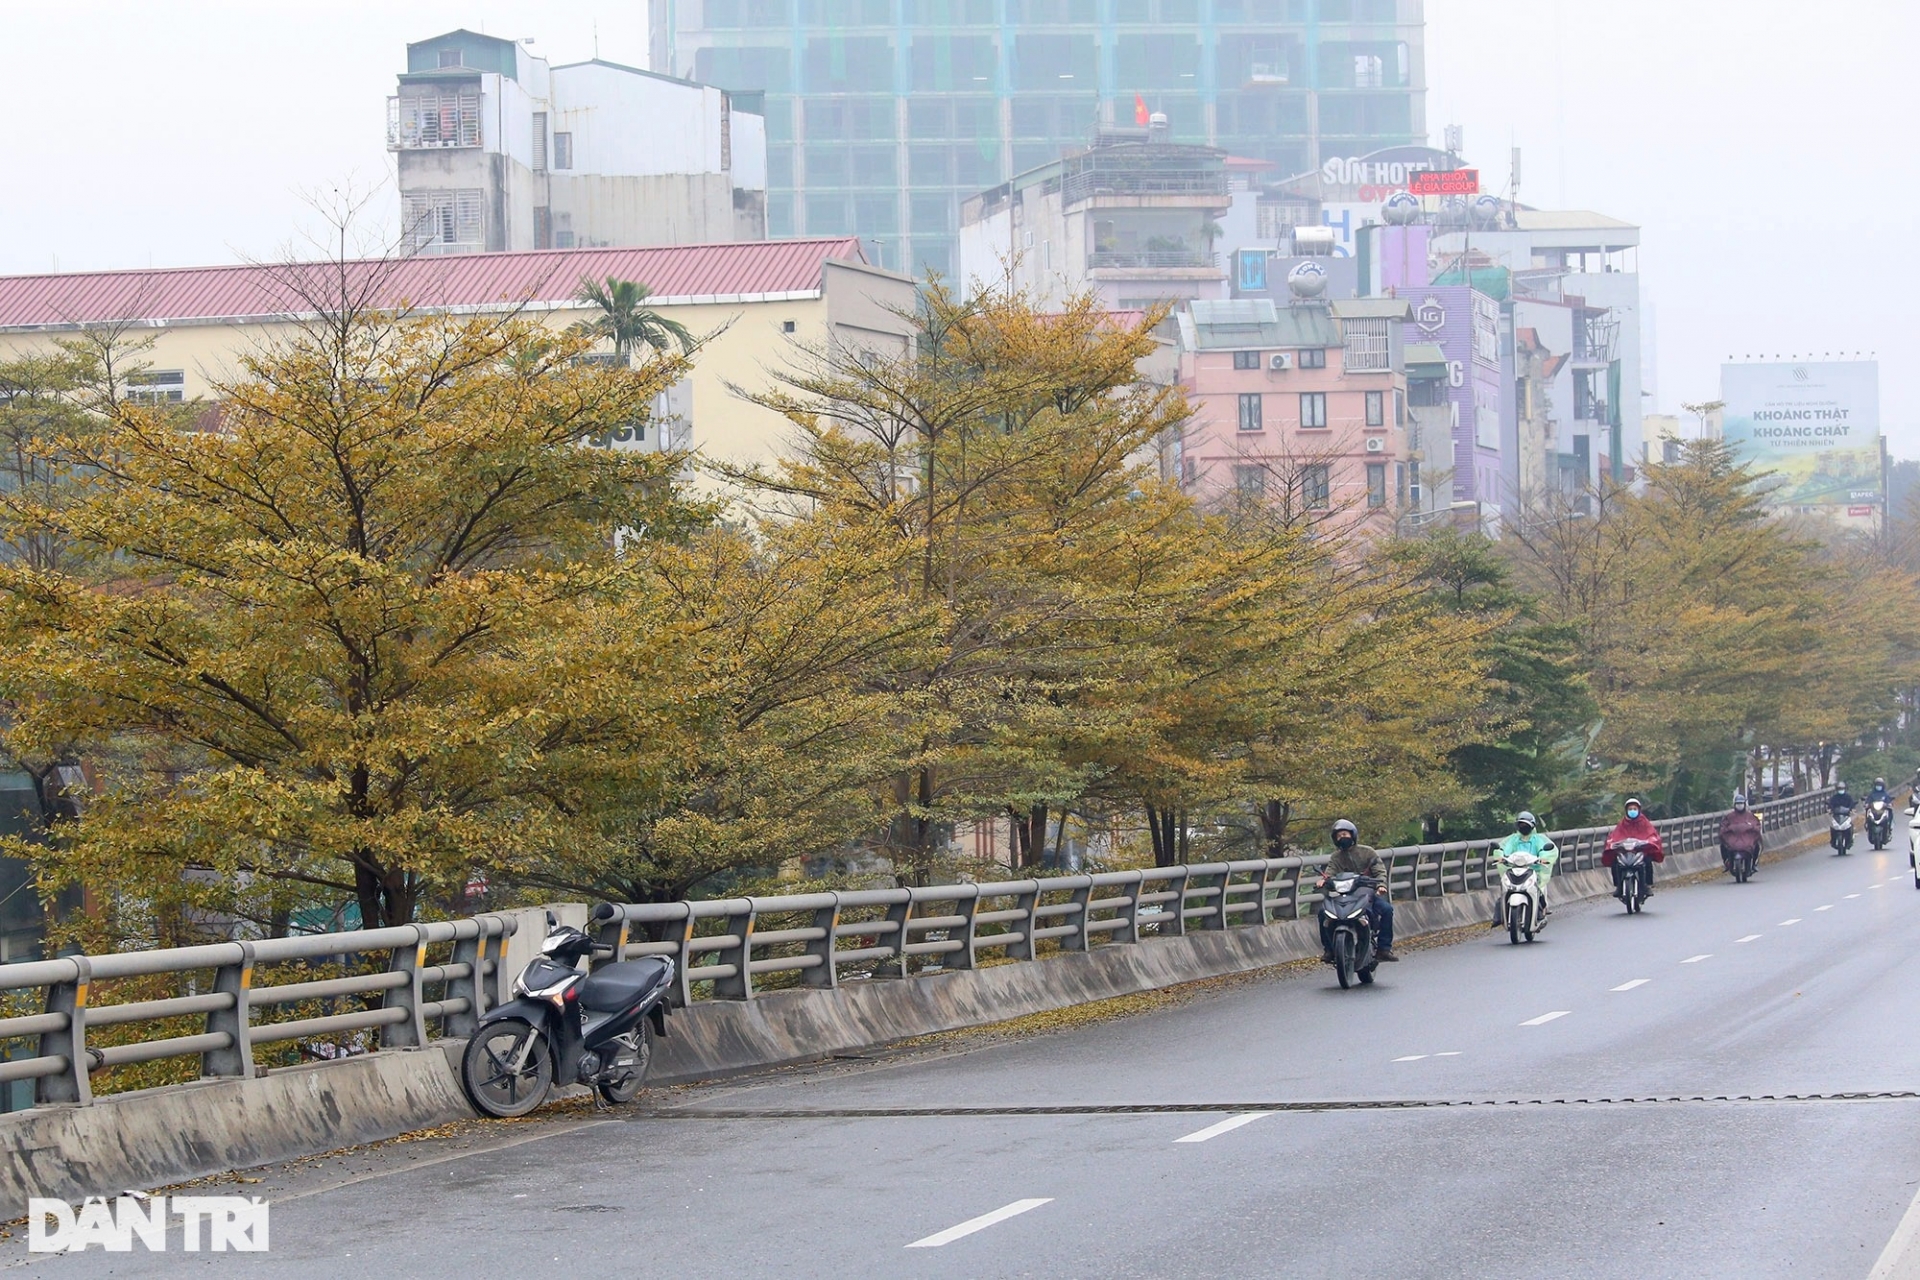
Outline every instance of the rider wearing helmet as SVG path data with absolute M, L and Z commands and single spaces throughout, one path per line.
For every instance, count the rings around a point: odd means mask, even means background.
M 1399 958 L 1392 950 L 1394 910 L 1389 894 L 1388 870 L 1384 861 L 1374 848 L 1358 843 L 1356 826 L 1351 821 L 1343 819 L 1334 823 L 1331 834 L 1335 849 L 1321 875 L 1319 885 L 1323 888 L 1331 877 L 1337 874 L 1354 874 L 1368 877 L 1375 881 L 1375 893 L 1369 900 L 1369 916 L 1375 939 L 1377 959 L 1384 962 L 1397 962 Z
M 1868 804 L 1878 800 L 1884 801 L 1891 807 L 1893 797 L 1883 777 L 1876 777 L 1873 785 L 1866 798 Z
M 1623 820 L 1610 831 L 1603 844 L 1602 865 L 1614 869 L 1615 897 L 1622 896 L 1622 875 L 1614 863 L 1616 846 L 1627 840 L 1640 841 L 1648 860 L 1642 866 L 1644 896 L 1651 897 L 1653 890 L 1653 864 L 1664 861 L 1664 847 L 1658 830 L 1646 815 L 1640 799 L 1631 796 L 1625 803 Z
M 1502 862 L 1516 852 L 1531 853 L 1538 859 L 1536 877 L 1542 894 L 1543 910 L 1546 906 L 1546 894 L 1560 850 L 1545 833 L 1537 831 L 1538 821 L 1532 812 L 1522 810 L 1515 818 L 1516 830 L 1502 841 L 1495 851 L 1495 861 Z M 1493 917 L 1491 927 L 1497 929 L 1505 925 L 1503 916 L 1506 894 L 1503 886 L 1494 883 Z
M 1751 855 L 1756 864 L 1762 849 L 1763 839 L 1761 821 L 1750 809 L 1745 794 L 1736 794 L 1733 798 L 1733 807 L 1722 819 L 1719 830 L 1719 842 L 1725 868 L 1732 873 L 1734 854 Z
M 1844 815 L 1850 815 L 1856 806 L 1855 798 L 1850 794 L 1847 784 L 1843 779 L 1835 783 L 1835 790 L 1830 799 L 1830 817 L 1837 819 Z

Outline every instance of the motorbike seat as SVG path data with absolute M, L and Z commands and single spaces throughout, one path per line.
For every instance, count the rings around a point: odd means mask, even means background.
M 669 962 L 659 957 L 644 957 L 607 966 L 587 977 L 581 988 L 580 1006 L 591 1012 L 615 1012 L 628 1008 L 642 999 L 666 981 L 670 968 Z

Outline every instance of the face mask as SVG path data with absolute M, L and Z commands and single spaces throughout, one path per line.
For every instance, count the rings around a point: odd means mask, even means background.
M 1353 838 L 1344 835 L 1335 839 L 1336 846 L 1343 850 L 1351 848 L 1354 843 Z
M 1637 807 L 1627 809 L 1626 814 L 1629 819 L 1636 819 L 1640 817 L 1641 812 Z

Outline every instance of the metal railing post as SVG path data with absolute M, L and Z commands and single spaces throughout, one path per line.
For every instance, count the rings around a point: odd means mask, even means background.
M 227 1048 L 210 1050 L 202 1053 L 200 1073 L 204 1077 L 223 1077 L 252 1078 L 255 1073 L 250 1036 L 250 998 L 255 949 L 251 943 L 242 941 L 236 944 L 241 951 L 237 963 L 223 966 L 215 972 L 214 993 L 232 995 L 233 1003 L 230 1008 L 209 1011 L 204 1029 L 210 1034 L 226 1034 L 230 1042 Z
M 1135 943 L 1139 941 L 1139 904 L 1144 878 L 1138 871 L 1126 873 L 1130 878 L 1117 887 L 1122 888 L 1126 900 L 1117 913 L 1117 918 L 1125 923 L 1111 931 L 1109 935 L 1114 942 Z
M 973 969 L 976 961 L 975 946 L 979 890 L 977 884 L 960 887 L 966 892 L 953 900 L 954 914 L 962 916 L 965 923 L 947 931 L 948 939 L 958 941 L 962 944 L 958 950 L 944 953 L 942 966 L 947 969 Z
M 66 1024 L 63 1029 L 43 1032 L 39 1042 L 38 1056 L 59 1056 L 68 1059 L 65 1072 L 40 1078 L 36 1086 L 36 1104 L 67 1103 L 89 1105 L 93 1100 L 89 1076 L 93 1053 L 85 1046 L 86 1013 L 91 967 L 85 956 L 66 957 L 77 967 L 74 979 L 48 986 L 45 1013 L 66 1015 Z
M 382 1025 L 379 1035 L 380 1047 L 384 1049 L 419 1047 L 426 1042 L 424 1019 L 421 1012 L 422 994 L 420 971 L 425 962 L 426 947 L 423 930 L 418 924 L 410 926 L 415 934 L 415 942 L 393 947 L 388 972 L 405 973 L 409 977 L 404 984 L 388 989 L 382 1000 L 382 1008 L 399 1008 L 405 1010 L 406 1018 Z
M 819 958 L 819 964 L 801 971 L 802 986 L 815 989 L 837 989 L 837 968 L 835 960 L 836 931 L 840 922 L 839 893 L 830 894 L 832 901 L 830 905 L 817 909 L 813 914 L 811 927 L 825 931 L 823 937 L 807 944 L 805 950 L 807 955 Z
M 465 1000 L 468 1007 L 463 1011 L 444 1013 L 442 1021 L 443 1035 L 452 1038 L 468 1038 L 477 1030 L 478 1019 L 485 1011 L 485 985 L 483 975 L 485 959 L 488 949 L 490 917 L 482 916 L 473 921 L 475 928 L 472 937 L 456 937 L 450 961 L 455 968 L 465 964 L 468 971 L 465 977 L 449 977 L 445 984 L 444 999 L 449 1002 Z
M 908 976 L 907 965 L 908 957 L 904 950 L 908 942 L 907 924 L 912 915 L 914 903 L 910 888 L 902 900 L 888 906 L 886 919 L 896 926 L 890 935 L 892 955 L 875 966 L 872 976 L 876 978 L 891 977 L 904 978 Z
M 1185 914 L 1187 886 L 1191 875 L 1189 868 L 1184 864 L 1168 869 L 1175 873 L 1163 882 L 1164 890 L 1174 895 L 1171 902 L 1162 904 L 1162 911 L 1157 917 L 1159 937 L 1184 936 L 1187 932 Z
M 1092 896 L 1092 881 L 1090 876 L 1084 875 L 1078 877 L 1081 883 L 1071 891 L 1069 901 L 1080 906 L 1073 922 L 1076 926 L 1075 932 L 1061 937 L 1058 942 L 1062 950 L 1083 952 L 1089 949 L 1090 936 L 1088 928 L 1089 923 L 1087 905 Z
M 1200 919 L 1204 931 L 1221 931 L 1227 928 L 1230 921 L 1228 910 L 1228 890 L 1233 874 L 1230 864 L 1217 877 L 1218 894 L 1215 900 L 1213 913 Z
M 625 950 L 631 939 L 631 926 L 624 912 L 620 912 L 604 922 L 600 927 L 596 940 L 601 946 L 613 947 L 613 954 L 606 959 L 593 961 L 589 968 L 598 968 L 606 964 L 619 963 L 625 959 Z
M 1027 888 L 1016 896 L 1015 908 L 1023 913 L 1023 920 L 1014 922 L 1024 935 L 1023 941 L 1005 948 L 1006 953 L 1014 959 L 1031 961 L 1037 958 L 1037 944 L 1033 935 L 1037 924 L 1034 913 L 1039 897 L 1038 882 L 1032 878 L 1024 882 Z M 1136 888 L 1136 908 L 1137 912 L 1137 892 Z
M 744 911 L 730 911 L 724 919 L 727 932 L 738 939 L 736 944 L 717 953 L 721 963 L 732 963 L 736 969 L 732 977 L 714 978 L 714 995 L 716 999 L 749 1000 L 753 998 L 751 959 L 753 942 L 752 937 L 757 912 L 753 898 L 744 899 Z

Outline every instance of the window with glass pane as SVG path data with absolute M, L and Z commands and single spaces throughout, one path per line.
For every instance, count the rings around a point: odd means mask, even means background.
M 1305 428 L 1325 428 L 1327 424 L 1327 400 L 1326 393 L 1320 392 L 1300 393 L 1300 427 Z
M 1303 349 L 1298 352 L 1298 367 L 1302 369 L 1322 369 L 1326 367 L 1326 353 L 1324 349 Z
M 1262 414 L 1262 397 L 1258 392 L 1238 395 L 1238 413 L 1239 431 L 1259 431 L 1263 429 Z
M 1370 391 L 1365 393 L 1366 426 L 1385 426 L 1384 402 L 1386 393 L 1378 391 Z
M 1260 368 L 1260 353 L 1256 351 L 1235 351 L 1233 355 L 1233 367 L 1237 370 L 1254 370 Z
M 1233 469 L 1234 487 L 1237 494 L 1244 498 L 1259 498 L 1265 494 L 1266 474 L 1265 468 L 1259 465 L 1235 465 Z
M 1302 469 L 1302 497 L 1308 509 L 1327 509 L 1330 505 L 1330 467 L 1325 464 L 1311 464 Z
M 1386 504 L 1386 464 L 1382 462 L 1366 464 L 1367 490 L 1367 505 L 1370 509 L 1383 508 Z

